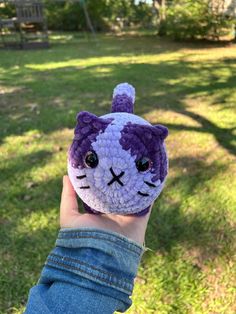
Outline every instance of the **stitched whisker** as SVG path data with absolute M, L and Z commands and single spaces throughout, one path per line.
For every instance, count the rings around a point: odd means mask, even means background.
M 76 176 L 77 179 L 82 179 L 86 177 L 86 175 L 82 175 L 80 176 Z
M 149 194 L 147 193 L 143 193 L 140 191 L 138 191 L 138 194 L 145 197 L 149 196 Z
M 148 185 L 150 187 L 151 187 L 155 188 L 156 186 L 156 185 L 150 182 L 146 181 L 143 182 Z
M 89 186 L 81 186 L 80 189 L 89 189 L 91 187 Z

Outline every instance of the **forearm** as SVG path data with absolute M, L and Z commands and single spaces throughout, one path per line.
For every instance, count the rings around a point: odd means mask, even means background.
M 56 246 L 49 256 L 43 269 L 38 285 L 32 288 L 25 313 L 73 313 L 80 312 L 84 314 L 88 313 L 99 314 L 109 314 L 115 311 L 126 311 L 131 304 L 130 298 L 133 289 L 134 279 L 136 275 L 139 262 L 143 251 L 143 248 L 134 242 L 129 240 L 123 236 L 112 232 L 91 228 L 83 228 L 79 229 L 62 229 L 59 233 Z

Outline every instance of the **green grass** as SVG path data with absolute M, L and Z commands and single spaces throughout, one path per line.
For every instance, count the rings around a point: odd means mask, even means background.
M 161 123 L 168 126 L 170 133 L 167 142 L 170 161 L 170 171 L 165 190 L 154 206 L 147 232 L 146 245 L 149 249 L 143 256 L 135 286 L 130 314 L 198 313 L 205 314 L 211 313 L 230 314 L 236 313 L 235 300 L 236 294 L 235 283 L 236 167 L 236 45 L 226 46 L 198 43 L 176 43 L 150 36 L 130 36 L 122 37 L 100 36 L 98 44 L 79 35 L 53 36 L 53 44 L 49 50 L 25 51 L 0 51 L 0 201 L 0 313 L 22 313 L 30 287 L 36 283 L 46 257 L 54 244 L 58 229 L 58 213 L 62 175 L 66 173 L 66 151 L 71 141 L 77 112 L 84 109 L 100 115 L 109 111 L 112 90 L 117 83 L 127 81 L 135 85 L 137 94 L 136 113 L 154 123 Z

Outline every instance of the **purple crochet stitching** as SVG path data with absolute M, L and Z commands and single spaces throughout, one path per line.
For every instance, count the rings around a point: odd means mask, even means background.
M 114 112 L 122 112 L 133 113 L 134 111 L 134 107 L 133 103 L 132 98 L 124 94 L 120 95 L 117 95 L 113 98 L 111 110 L 112 114 Z
M 113 119 L 105 119 L 97 117 L 97 116 L 85 111 L 82 111 L 77 116 L 77 124 L 74 132 L 75 136 L 69 151 L 69 159 L 71 163 L 74 168 L 84 168 L 84 157 L 87 151 L 92 150 L 91 144 L 96 141 L 96 137 L 97 137 L 99 133 L 103 133 L 108 125 L 110 124 Z
M 120 140 L 120 143 L 123 149 L 128 151 L 129 149 L 132 156 L 136 156 L 136 161 L 142 157 L 149 157 L 153 163 L 151 171 L 154 175 L 152 179 L 152 183 L 160 179 L 162 183 L 167 174 L 167 158 L 163 143 L 168 134 L 168 129 L 161 125 L 151 126 L 145 125 L 133 124 L 129 121 L 124 127 L 121 132 L 122 136 Z

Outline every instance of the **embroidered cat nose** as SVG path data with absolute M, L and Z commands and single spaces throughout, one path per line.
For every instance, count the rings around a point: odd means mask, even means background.
M 111 185 L 112 183 L 117 182 L 122 186 L 124 185 L 122 181 L 119 179 L 124 175 L 124 171 L 123 171 L 118 175 L 115 174 L 111 166 L 110 171 L 113 176 L 113 177 L 111 181 L 109 181 L 107 185 Z

